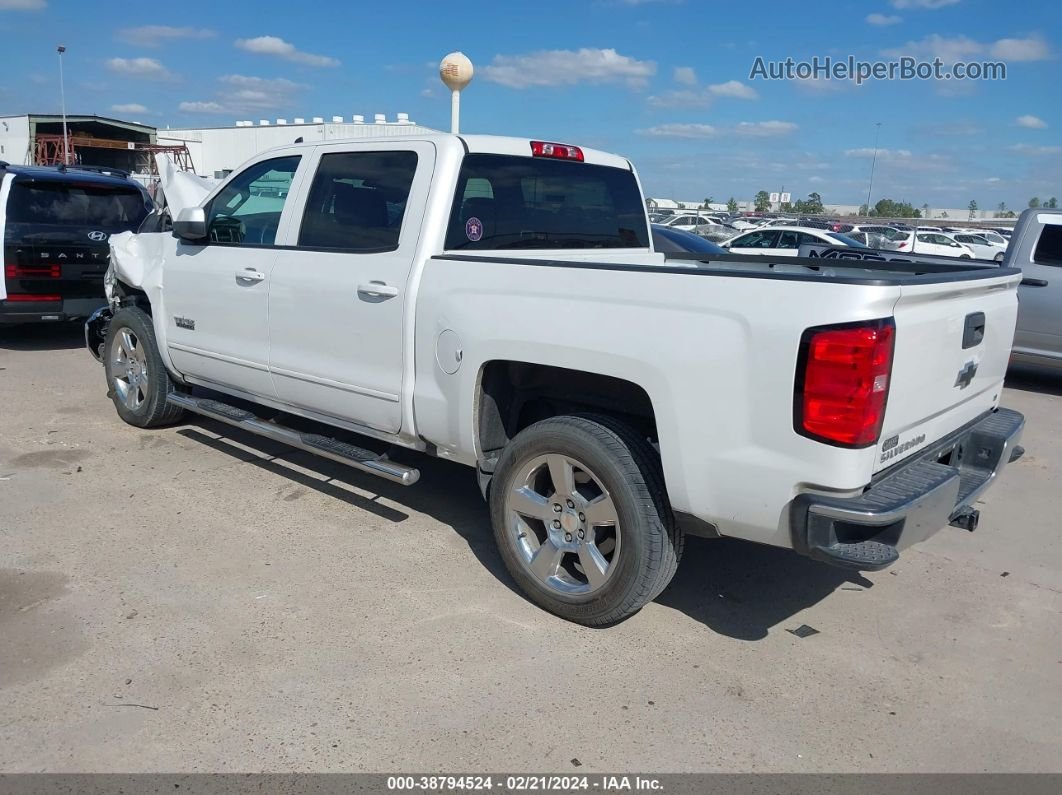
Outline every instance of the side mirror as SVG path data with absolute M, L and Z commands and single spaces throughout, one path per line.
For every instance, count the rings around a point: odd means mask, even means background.
M 207 238 L 207 226 L 205 209 L 199 207 L 189 207 L 181 210 L 177 218 L 173 223 L 173 231 L 174 235 L 184 240 L 195 242 L 202 241 Z

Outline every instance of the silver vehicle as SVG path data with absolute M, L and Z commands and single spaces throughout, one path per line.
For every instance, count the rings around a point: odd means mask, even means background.
M 1022 268 L 1023 279 L 1019 288 L 1019 313 L 1011 361 L 1062 369 L 1062 210 L 1029 209 L 1023 212 L 1014 231 L 1003 266 Z

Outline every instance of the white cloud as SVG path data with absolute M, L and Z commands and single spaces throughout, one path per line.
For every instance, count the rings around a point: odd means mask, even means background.
M 47 5 L 46 0 L 0 0 L 0 10 L 33 11 L 44 9 Z
M 661 124 L 647 129 L 636 131 L 640 134 L 657 137 L 692 138 L 705 138 L 714 136 L 717 132 L 716 128 L 706 124 L 684 123 Z
M 911 150 L 902 149 L 894 150 L 882 148 L 875 149 L 870 147 L 848 149 L 843 152 L 845 156 L 851 158 L 869 159 L 876 156 L 878 160 L 891 161 L 896 161 L 909 160 L 912 156 Z
M 735 132 L 739 134 L 760 137 L 783 135 L 791 133 L 799 129 L 796 123 L 774 120 L 759 122 L 740 122 L 735 129 Z
M 718 96 L 751 100 L 758 99 L 758 93 L 750 86 L 737 80 L 732 80 L 724 83 L 711 85 L 707 87 L 707 91 L 713 95 Z
M 231 109 L 217 102 L 209 101 L 210 102 L 198 101 L 184 101 L 179 104 L 179 110 L 183 112 L 200 113 L 231 113 Z
M 1062 146 L 1041 146 L 1025 144 L 1017 144 L 1007 147 L 1012 151 L 1021 154 L 1036 156 L 1057 155 L 1062 153 Z
M 147 106 L 137 103 L 127 103 L 125 104 L 115 104 L 110 107 L 111 111 L 122 113 L 144 113 L 148 112 Z
M 937 34 L 932 34 L 920 40 L 907 42 L 899 47 L 883 50 L 882 54 L 888 57 L 913 56 L 927 60 L 938 57 L 947 65 L 980 56 L 989 56 L 1003 60 L 1018 61 L 1032 61 L 1045 60 L 1050 57 L 1050 50 L 1046 40 L 1036 34 L 1023 39 L 1001 39 L 994 42 L 980 42 L 963 35 L 950 37 Z
M 635 131 L 639 134 L 656 137 L 664 137 L 693 139 L 713 137 L 718 134 L 732 132 L 742 136 L 767 137 L 789 134 L 797 130 L 799 126 L 791 122 L 772 120 L 760 122 L 741 122 L 732 128 L 725 129 L 706 124 L 694 123 L 667 123 Z
M 257 54 L 276 56 L 292 62 L 315 67 L 334 67 L 340 65 L 340 61 L 332 57 L 304 52 L 299 50 L 292 44 L 278 37 L 272 36 L 261 36 L 256 38 L 236 40 L 235 46 L 240 49 Z
M 518 55 L 496 55 L 491 63 L 482 69 L 485 80 L 512 88 L 521 89 L 537 86 L 551 86 L 621 82 L 633 88 L 644 88 L 649 78 L 656 74 L 656 64 L 652 61 L 643 61 L 617 53 L 615 49 L 582 48 L 578 50 L 547 50 Z
M 812 176 L 808 179 L 809 183 L 816 184 L 824 183 L 826 180 L 820 176 Z
M 121 29 L 117 34 L 118 38 L 133 44 L 148 47 L 157 46 L 165 40 L 184 39 L 206 39 L 216 35 L 215 31 L 202 28 L 167 26 L 163 25 L 146 25 L 140 27 Z
M 233 74 L 220 77 L 221 88 L 214 99 L 194 101 L 184 101 L 178 106 L 181 111 L 193 113 L 214 113 L 247 114 L 277 110 L 292 107 L 299 93 L 305 89 L 304 85 L 282 78 L 271 79 Z
M 1033 115 L 1021 115 L 1014 121 L 1018 126 L 1033 129 L 1046 129 L 1049 125 L 1040 118 Z
M 1012 61 L 1034 61 L 1045 60 L 1050 57 L 1050 50 L 1046 41 L 1042 36 L 1032 35 L 1023 39 L 1013 38 L 1000 39 L 991 45 L 990 53 L 992 57 Z
M 694 69 L 690 67 L 676 67 L 674 71 L 674 81 L 684 85 L 693 86 L 697 85 L 697 77 Z
M 136 58 L 128 59 L 115 57 L 108 60 L 105 65 L 109 70 L 122 75 L 157 80 L 167 80 L 172 79 L 172 75 L 161 62 L 155 59 L 149 58 Z
M 887 15 L 879 13 L 872 13 L 866 16 L 865 20 L 868 24 L 876 26 L 889 26 L 902 22 L 902 17 L 895 15 Z
M 891 0 L 891 5 L 898 9 L 924 9 L 933 10 L 952 5 L 958 4 L 961 0 Z
M 991 183 L 997 183 L 1002 181 L 1001 178 L 997 177 L 991 177 L 986 180 L 986 182 Z
M 711 85 L 700 88 L 684 89 L 669 91 L 659 95 L 649 96 L 648 103 L 654 107 L 667 108 L 709 108 L 718 97 L 754 100 L 759 98 L 758 93 L 749 85 L 736 80 L 732 80 L 724 83 Z
M 700 89 L 685 89 L 665 92 L 664 94 L 649 96 L 648 103 L 652 106 L 662 108 L 705 108 L 710 107 L 714 100 L 714 96 Z

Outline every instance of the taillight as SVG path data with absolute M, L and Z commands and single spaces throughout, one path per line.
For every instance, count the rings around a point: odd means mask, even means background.
M 564 144 L 536 141 L 530 141 L 531 147 L 532 155 L 536 157 L 546 157 L 550 158 L 583 162 L 584 159 L 582 150 L 577 147 Z
M 9 294 L 4 300 L 8 302 L 57 302 L 62 300 L 61 295 L 41 294 Z
M 902 250 L 906 247 L 907 243 L 905 242 L 900 242 L 898 245 L 898 250 Z
M 12 264 L 9 263 L 5 265 L 5 276 L 7 279 L 30 278 L 60 278 L 61 274 L 61 266 L 57 264 L 47 265 L 31 266 Z
M 807 329 L 802 338 L 797 370 L 794 400 L 794 429 L 801 435 L 838 446 L 856 448 L 874 445 L 880 436 L 886 405 L 893 358 L 895 327 L 892 318 L 873 321 Z

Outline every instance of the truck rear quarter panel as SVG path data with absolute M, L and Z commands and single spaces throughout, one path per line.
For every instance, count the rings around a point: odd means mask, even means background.
M 809 326 L 890 317 L 900 289 L 889 285 L 832 284 L 769 278 L 740 278 L 696 271 L 679 274 L 651 266 L 630 267 L 584 263 L 579 266 L 526 261 L 517 264 L 484 258 L 430 259 L 424 267 L 416 309 L 414 410 L 419 435 L 437 445 L 440 454 L 472 465 L 477 460 L 477 391 L 482 368 L 491 361 L 504 360 L 557 366 L 621 378 L 643 387 L 653 403 L 666 482 L 673 507 L 714 523 L 723 534 L 789 547 L 786 507 L 797 491 L 814 488 L 845 493 L 865 486 L 873 471 L 876 449 L 848 450 L 828 446 L 797 435 L 792 426 L 794 378 L 801 332 Z M 445 372 L 439 358 L 454 370 L 453 349 L 460 352 L 455 373 Z

